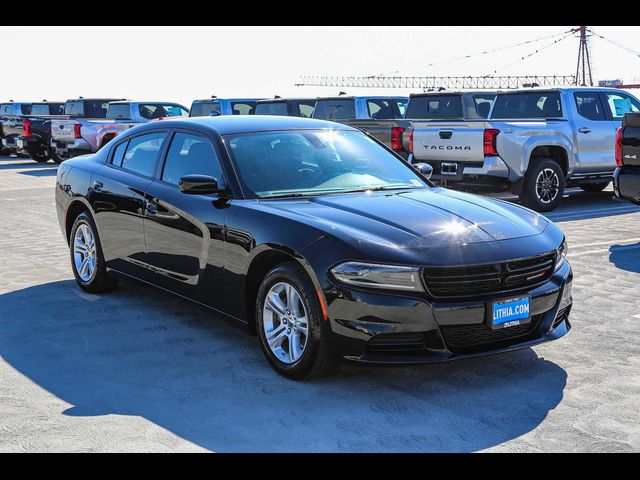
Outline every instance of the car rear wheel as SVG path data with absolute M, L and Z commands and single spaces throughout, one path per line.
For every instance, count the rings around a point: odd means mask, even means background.
M 607 182 L 597 183 L 578 184 L 579 188 L 580 188 L 584 191 L 590 193 L 598 193 L 603 191 L 608 186 L 610 182 L 608 180 Z
M 89 293 L 99 293 L 113 289 L 118 282 L 108 275 L 97 230 L 94 221 L 88 212 L 82 212 L 75 220 L 71 230 L 70 241 L 70 251 L 72 268 L 77 284 L 85 291 Z
M 334 364 L 329 347 L 330 325 L 324 318 L 321 305 L 313 285 L 304 270 L 295 263 L 290 262 L 277 266 L 267 274 L 259 288 L 256 305 L 256 314 L 257 328 L 262 349 L 266 359 L 275 370 L 282 375 L 292 379 L 299 379 L 317 376 L 327 372 Z
M 49 157 L 49 156 L 46 150 L 42 151 L 29 151 L 28 153 L 30 158 L 35 161 L 39 163 L 44 163 L 48 161 Z
M 554 210 L 561 202 L 565 186 L 565 178 L 562 169 L 558 163 L 550 158 L 542 158 L 529 165 L 529 168 L 523 182 L 523 187 L 519 198 L 524 205 L 536 211 L 546 212 Z

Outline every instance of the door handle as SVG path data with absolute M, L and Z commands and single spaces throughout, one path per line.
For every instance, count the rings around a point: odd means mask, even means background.
M 587 127 L 583 127 L 577 130 L 580 131 L 578 132 L 585 134 L 589 133 L 592 131 Z
M 103 183 L 100 181 L 94 181 L 93 186 L 93 188 L 94 192 L 99 193 L 101 192 L 103 187 Z
M 145 201 L 145 207 L 147 215 L 156 215 L 158 210 L 157 209 L 157 205 L 154 203 L 149 201 Z
M 441 130 L 443 131 L 439 131 L 439 137 L 442 139 L 451 139 L 452 135 L 453 132 L 451 131 Z

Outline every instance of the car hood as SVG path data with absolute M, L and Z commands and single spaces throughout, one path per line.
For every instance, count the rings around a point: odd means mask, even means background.
M 506 202 L 437 187 L 426 189 L 331 195 L 261 202 L 291 218 L 298 218 L 306 223 L 314 224 L 328 234 L 361 244 L 375 244 L 396 249 L 417 248 L 421 249 L 438 246 L 446 247 L 527 237 L 543 233 L 549 222 L 544 217 L 528 209 Z

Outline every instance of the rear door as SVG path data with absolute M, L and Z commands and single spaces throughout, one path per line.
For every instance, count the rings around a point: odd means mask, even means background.
M 204 134 L 188 130 L 176 130 L 172 135 L 163 165 L 159 168 L 154 181 L 147 188 L 145 194 L 145 214 L 144 219 L 147 254 L 147 261 L 152 268 L 149 281 L 209 305 L 218 306 L 223 304 L 224 225 L 228 204 L 217 195 L 197 195 L 181 193 L 178 186 L 180 178 L 189 174 L 202 174 L 215 177 L 221 186 L 225 184 L 225 176 L 222 171 L 219 154 L 211 139 Z
M 615 141 L 615 128 L 612 122 L 608 117 L 600 95 L 597 91 L 579 90 L 566 97 L 574 111 L 573 115 L 574 133 L 577 149 L 577 162 L 575 174 L 606 172 L 612 172 L 615 168 L 615 155 L 614 151 Z
M 167 133 L 163 131 L 144 132 L 145 133 L 116 142 L 110 150 L 107 163 L 92 175 L 89 199 L 95 213 L 95 218 L 102 243 L 105 260 L 109 267 L 137 276 L 143 276 L 145 272 L 146 258 L 143 224 L 144 200 L 143 193 L 152 181 Z

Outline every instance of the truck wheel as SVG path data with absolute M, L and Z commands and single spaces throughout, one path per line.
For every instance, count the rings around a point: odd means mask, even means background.
M 597 193 L 601 192 L 608 186 L 610 182 L 608 180 L 607 182 L 599 183 L 594 183 L 578 184 L 579 188 L 580 188 L 584 191 L 590 193 Z
M 39 163 L 45 163 L 48 161 L 49 157 L 48 153 L 45 151 L 29 151 L 28 153 L 30 158 L 35 161 Z
M 64 158 L 62 158 L 59 156 L 58 156 L 56 152 L 52 150 L 50 150 L 49 153 L 49 157 L 57 164 L 61 164 L 64 160 Z
M 554 210 L 560 203 L 564 192 L 565 184 L 564 174 L 559 164 L 551 158 L 538 158 L 530 165 L 525 177 L 522 190 L 520 197 L 522 204 L 536 211 L 546 212 Z

